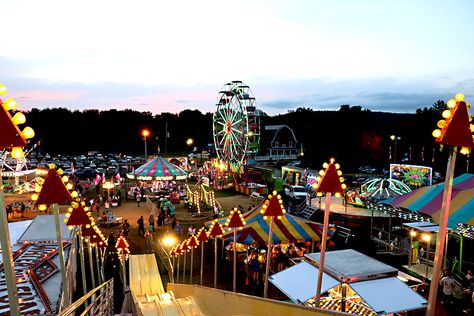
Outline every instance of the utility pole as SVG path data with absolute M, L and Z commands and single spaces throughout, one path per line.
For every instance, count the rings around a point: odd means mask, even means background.
M 167 145 L 168 135 L 168 131 L 167 127 L 168 125 L 166 121 L 165 124 L 165 156 L 167 153 Z

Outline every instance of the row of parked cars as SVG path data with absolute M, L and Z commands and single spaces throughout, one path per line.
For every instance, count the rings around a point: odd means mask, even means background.
M 96 174 L 115 175 L 119 173 L 124 176 L 127 172 L 131 172 L 134 168 L 146 162 L 145 161 L 144 157 L 140 157 L 127 155 L 108 154 L 104 155 L 98 152 L 90 152 L 86 155 L 60 155 L 54 156 L 47 154 L 43 155 L 35 152 L 31 152 L 26 159 L 27 168 L 29 169 L 42 168 L 40 167 L 46 168 L 49 164 L 54 163 L 57 167 L 62 169 L 67 174 L 74 173 L 79 179 L 93 178 Z

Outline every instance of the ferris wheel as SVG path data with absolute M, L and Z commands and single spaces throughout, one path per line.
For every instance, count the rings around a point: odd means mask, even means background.
M 232 169 L 236 169 L 240 167 L 246 159 L 254 157 L 257 153 L 259 149 L 260 135 L 260 118 L 257 111 L 255 98 L 252 93 L 249 86 L 244 84 L 240 81 L 233 81 L 224 85 L 218 95 L 217 104 L 217 108 L 213 116 L 213 131 L 214 145 L 219 159 L 225 162 L 228 162 Z

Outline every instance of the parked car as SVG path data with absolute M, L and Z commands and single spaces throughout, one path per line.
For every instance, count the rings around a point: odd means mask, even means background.
M 284 189 L 285 194 L 289 197 L 293 199 L 305 199 L 307 195 L 307 189 L 303 186 L 286 186 Z

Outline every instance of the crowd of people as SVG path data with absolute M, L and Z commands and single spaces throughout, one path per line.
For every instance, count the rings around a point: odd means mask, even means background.
M 21 217 L 23 217 L 25 213 L 26 212 L 30 209 L 30 205 L 28 205 L 23 202 L 14 202 L 16 203 L 11 203 L 7 205 L 6 206 L 7 218 L 11 219 L 14 217 L 14 213 L 16 212 L 20 214 Z
M 291 259 L 302 257 L 308 253 L 308 243 L 298 243 L 292 244 L 277 245 L 272 249 L 272 253 L 270 257 L 270 268 L 271 273 L 276 273 L 281 271 L 292 265 Z M 267 259 L 266 249 L 262 249 L 251 247 L 250 250 L 250 254 L 244 263 L 246 264 L 247 272 L 247 284 L 252 285 L 260 285 L 264 279 Z

